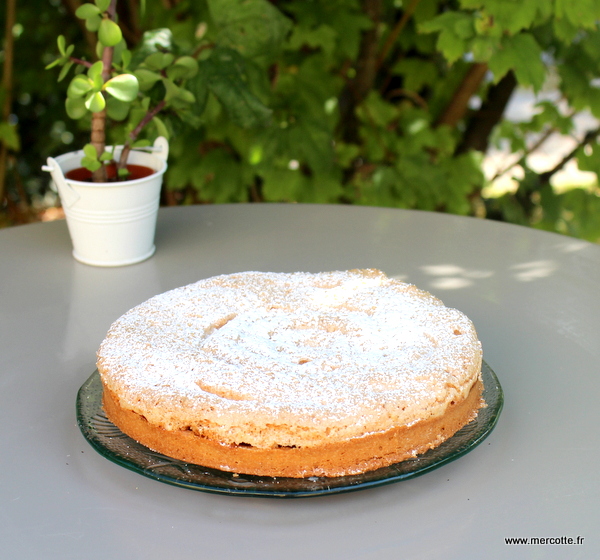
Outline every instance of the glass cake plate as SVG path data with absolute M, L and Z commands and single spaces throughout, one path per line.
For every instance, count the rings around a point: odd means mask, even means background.
M 98 371 L 94 372 L 79 390 L 77 400 L 77 420 L 82 433 L 95 450 L 111 461 L 144 476 L 169 484 L 195 490 L 229 495 L 280 498 L 312 497 L 361 490 L 406 480 L 427 473 L 464 455 L 481 443 L 492 431 L 498 420 L 503 404 L 503 392 L 497 377 L 485 361 L 481 367 L 484 386 L 483 396 L 488 406 L 480 410 L 475 420 L 464 427 L 441 445 L 415 458 L 362 474 L 339 477 L 314 477 L 299 479 L 294 478 L 253 476 L 221 471 L 183 462 L 152 451 L 129 437 L 107 419 L 102 406 L 102 386 Z

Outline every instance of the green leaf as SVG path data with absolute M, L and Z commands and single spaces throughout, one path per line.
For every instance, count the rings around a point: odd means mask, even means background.
M 512 37 L 508 36 L 504 37 L 501 46 L 489 60 L 489 68 L 494 74 L 494 82 L 497 83 L 511 68 L 515 73 L 518 81 L 521 85 L 533 87 L 537 92 L 543 87 L 546 76 L 546 69 L 542 59 L 542 50 L 532 34 L 523 32 Z
M 132 55 L 131 51 L 125 48 L 121 54 L 121 62 L 124 69 L 126 69 L 129 65 L 131 63 Z
M 175 57 L 171 53 L 155 52 L 147 57 L 144 61 L 144 65 L 151 70 L 159 71 L 164 69 L 172 63 Z
M 87 30 L 92 32 L 96 32 L 99 30 L 101 23 L 104 20 L 99 16 L 92 16 L 94 17 L 87 18 L 85 21 L 85 26 Z
M 192 184 L 198 190 L 201 197 L 208 197 L 218 203 L 237 202 L 244 193 L 244 178 L 243 167 L 225 150 L 216 148 L 209 151 L 193 166 Z
M 68 116 L 72 119 L 77 120 L 81 118 L 87 114 L 87 109 L 83 98 L 67 98 L 65 104 L 65 108 Z
M 447 11 L 431 20 L 422 23 L 419 27 L 419 31 L 425 33 L 431 33 L 438 32 L 437 48 L 446 58 L 451 63 L 461 58 L 467 50 L 468 41 L 475 35 L 474 19 L 472 15 L 463 12 Z
M 335 151 L 337 160 L 341 166 L 346 167 L 350 166 L 356 159 L 360 154 L 361 150 L 359 146 L 355 144 L 350 144 L 343 142 L 339 141 L 335 143 Z
M 8 150 L 18 151 L 20 148 L 20 139 L 15 126 L 5 121 L 0 122 L 0 144 L 4 144 Z
M 359 51 L 362 37 L 364 32 L 373 28 L 373 22 L 366 14 L 359 11 L 355 12 L 351 11 L 337 10 L 336 17 L 328 23 L 336 30 L 338 47 L 342 54 L 353 60 L 357 58 Z
M 183 124 L 191 129 L 197 129 L 205 123 L 201 117 L 201 113 L 199 114 L 195 109 L 193 110 L 195 104 L 176 103 L 171 107 L 175 109 L 176 115 Z
M 281 47 L 292 27 L 291 21 L 286 17 L 272 4 L 267 0 L 208 0 L 209 9 L 218 31 L 217 38 L 218 44 L 232 48 L 249 57 L 264 57 L 271 59 Z
M 109 118 L 115 121 L 122 121 L 126 119 L 129 113 L 131 105 L 130 103 L 121 101 L 111 96 L 106 100 L 106 106 L 107 114 Z
M 74 63 L 72 62 L 67 62 L 62 68 L 59 74 L 58 78 L 58 82 L 62 81 L 66 76 L 70 70 Z
M 282 166 L 295 172 L 299 170 L 298 164 L 308 166 L 313 174 L 317 175 L 324 174 L 331 175 L 335 172 L 336 164 L 336 157 L 332 133 L 326 123 L 304 114 L 297 116 L 284 126 L 272 126 L 266 129 L 263 136 L 263 152 L 259 157 L 263 166 Z M 291 168 L 290 162 L 295 162 Z
M 103 62 L 100 60 L 96 62 L 88 69 L 87 74 L 92 83 L 92 86 L 97 90 L 101 89 L 103 82 L 102 75 L 104 67 Z
M 104 84 L 103 89 L 108 93 L 117 99 L 124 102 L 131 102 L 136 98 L 139 90 L 139 86 L 137 78 L 132 74 L 122 74 L 110 79 Z
M 123 55 L 127 50 L 127 46 L 126 42 L 123 38 L 118 44 L 113 47 L 113 66 L 118 66 L 123 64 L 122 60 Z M 103 49 L 100 53 L 98 58 L 102 59 Z M 98 45 L 102 45 L 99 43 L 98 41 Z
M 434 62 L 415 58 L 406 57 L 401 59 L 393 68 L 393 72 L 399 74 L 403 77 L 403 88 L 411 92 L 419 92 L 425 86 L 429 86 L 435 83 L 438 76 L 438 68 Z
M 167 67 L 167 75 L 171 80 L 186 79 L 194 78 L 198 71 L 198 63 L 192 56 L 184 56 L 175 60 L 172 66 Z
M 99 159 L 92 159 L 86 156 L 84 156 L 81 160 L 81 165 L 93 173 L 94 172 L 98 170 L 103 165 L 97 160 Z
M 149 140 L 145 139 L 141 139 L 143 140 L 138 140 L 132 143 L 131 147 L 135 149 L 138 148 L 142 148 L 151 146 L 152 144 Z
M 591 83 L 592 78 L 590 60 L 581 52 L 576 50 L 558 69 L 562 84 L 561 90 L 569 101 L 571 107 L 579 111 L 590 110 L 595 118 L 600 118 L 600 90 Z
M 93 84 L 91 80 L 87 77 L 81 74 L 74 77 L 71 81 L 68 87 L 67 92 L 67 98 L 79 98 L 84 96 L 90 92 L 93 88 Z
M 600 17 L 600 4 L 595 0 L 577 0 L 577 3 L 570 0 L 555 0 L 555 16 L 558 20 L 565 19 L 575 27 L 593 29 L 595 28 Z
M 331 172 L 335 158 L 333 143 L 333 139 L 331 133 L 323 123 L 309 119 L 299 119 L 294 125 L 289 127 L 289 140 L 292 151 L 293 158 L 301 161 L 307 163 L 314 172 L 321 173 Z
M 163 79 L 163 84 L 165 85 L 166 93 L 164 100 L 171 104 L 175 101 L 181 102 L 185 104 L 190 104 L 195 102 L 195 98 L 193 94 L 189 91 L 183 88 L 178 86 L 171 80 L 167 79 Z
M 495 53 L 499 49 L 500 39 L 492 36 L 476 36 L 470 43 L 470 49 L 475 61 L 482 62 L 487 62 Z
M 110 0 L 95 0 L 95 3 L 98 8 L 101 12 L 106 12 L 108 9 L 110 5 Z
M 88 143 L 84 145 L 82 149 L 86 157 L 90 158 L 91 159 L 97 159 L 97 151 L 95 147 L 90 143 Z
M 372 90 L 367 97 L 363 104 L 357 110 L 357 114 L 362 121 L 373 123 L 380 127 L 385 127 L 399 117 L 399 109 L 394 105 L 382 99 L 378 93 Z
M 322 24 L 316 28 L 306 28 L 299 25 L 295 27 L 291 36 L 288 42 L 288 49 L 297 50 L 305 46 L 312 48 L 319 48 L 329 55 L 333 54 L 336 46 L 337 34 L 333 28 L 327 25 Z
M 163 79 L 163 84 L 165 87 L 166 92 L 164 98 L 167 103 L 177 97 L 179 93 L 179 89 L 177 85 L 171 80 Z
M 192 92 L 184 88 L 179 87 L 179 91 L 177 96 L 177 100 L 182 102 L 186 104 L 191 104 L 195 103 L 195 97 Z
M 99 112 L 103 110 L 106 106 L 106 102 L 104 96 L 99 92 L 92 92 L 85 98 L 85 105 L 88 110 L 92 112 Z
M 295 202 L 306 188 L 309 179 L 297 170 L 292 170 L 285 168 L 278 168 L 270 166 L 265 166 L 260 172 L 260 176 L 262 180 L 262 189 L 263 195 L 267 201 L 278 202 Z
M 193 93 L 196 101 L 191 107 L 191 109 L 196 116 L 200 116 L 204 111 L 208 98 L 209 90 L 205 73 L 200 73 L 186 83 L 186 87 Z
M 113 155 L 111 152 L 105 151 L 104 151 L 99 158 L 99 161 L 103 162 L 107 162 L 112 161 L 113 157 Z
M 250 90 L 244 78 L 245 74 L 244 61 L 243 57 L 234 50 L 225 48 L 216 48 L 209 59 L 200 64 L 201 71 L 196 79 L 205 80 L 209 88 L 221 103 L 231 119 L 235 124 L 244 128 L 251 128 L 268 124 L 272 114 L 272 110 L 265 106 Z
M 78 18 L 83 19 L 87 19 L 91 17 L 98 16 L 100 15 L 101 11 L 98 7 L 90 3 L 86 3 L 81 5 L 76 9 L 75 14 Z
M 167 28 L 154 29 L 156 30 L 147 31 L 143 34 L 142 41 L 135 49 L 133 59 L 132 65 L 136 68 L 145 61 L 145 59 L 151 54 L 159 51 L 171 51 L 173 47 L 173 38 L 171 30 Z
M 59 35 L 57 39 L 57 43 L 58 49 L 61 55 L 65 56 L 66 54 L 66 40 L 64 36 L 65 35 Z
M 481 33 L 487 32 L 499 36 L 503 34 L 513 35 L 536 24 L 550 16 L 553 3 L 546 0 L 502 1 L 487 2 L 480 0 L 461 0 L 461 8 L 475 10 L 480 24 L 487 28 L 487 30 L 479 28 Z
M 157 134 L 157 136 L 162 136 L 166 138 L 168 140 L 170 136 L 169 130 L 168 129 L 164 123 L 159 117 L 155 116 L 152 120 L 152 122 L 156 128 Z
M 340 198 L 343 194 L 342 183 L 341 179 L 335 175 L 322 174 L 317 177 L 309 177 L 302 191 L 298 193 L 297 200 L 299 202 L 311 203 L 311 202 L 324 204 L 325 203 L 335 203 L 339 202 Z
M 146 91 L 153 87 L 156 82 L 162 79 L 161 75 L 159 73 L 143 68 L 139 68 L 134 73 L 138 81 L 140 89 L 143 91 Z
M 112 47 L 118 44 L 122 39 L 122 33 L 120 27 L 112 20 L 105 18 L 101 21 L 98 31 L 98 40 L 106 47 Z
M 45 66 L 45 70 L 48 70 L 58 65 L 63 63 L 63 59 L 61 58 L 57 58 L 52 62 L 48 64 Z

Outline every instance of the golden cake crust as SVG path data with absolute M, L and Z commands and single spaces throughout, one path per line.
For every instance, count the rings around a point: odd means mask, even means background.
M 442 417 L 430 419 L 409 427 L 403 426 L 379 433 L 365 435 L 345 442 L 325 443 L 319 446 L 303 447 L 285 447 L 262 449 L 244 445 L 227 445 L 195 435 L 192 430 L 170 430 L 150 425 L 144 417 L 119 405 L 118 398 L 106 389 L 103 395 L 103 405 L 109 419 L 131 437 L 149 448 L 176 459 L 220 470 L 263 476 L 300 478 L 314 476 L 334 477 L 357 474 L 394 464 L 416 456 L 438 446 L 475 418 L 478 410 L 482 405 L 481 396 L 483 385 L 478 379 L 466 399 L 458 403 L 451 403 L 447 412 Z
M 126 433 L 147 446 L 172 457 L 224 470 L 271 476 L 336 476 L 366 471 L 406 459 L 440 444 L 473 418 L 481 405 L 481 347 L 471 321 L 461 312 L 446 307 L 432 295 L 373 269 L 312 274 L 248 272 L 211 278 L 156 296 L 125 314 L 112 325 L 98 352 L 98 366 L 104 389 L 104 403 L 108 417 Z

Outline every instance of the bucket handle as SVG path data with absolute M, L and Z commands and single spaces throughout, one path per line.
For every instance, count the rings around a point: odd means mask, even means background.
M 50 173 L 60 195 L 62 205 L 70 209 L 80 198 L 80 196 L 66 180 L 58 162 L 54 158 L 50 157 L 47 160 L 47 165 L 42 166 L 42 170 Z
M 168 160 L 169 150 L 169 144 L 166 138 L 162 136 L 156 137 L 156 139 L 150 151 L 154 152 L 157 155 L 166 162 Z
M 140 152 L 150 152 L 155 154 L 166 162 L 168 158 L 169 152 L 169 144 L 166 137 L 158 136 L 152 146 L 145 146 L 135 147 L 133 151 Z M 123 149 L 124 145 L 117 145 L 113 147 L 116 152 Z
M 151 152 L 155 154 L 166 162 L 168 160 L 169 150 L 169 144 L 166 138 L 162 136 L 158 136 L 152 146 L 136 147 L 135 151 Z M 115 149 L 120 149 L 124 146 L 116 146 Z

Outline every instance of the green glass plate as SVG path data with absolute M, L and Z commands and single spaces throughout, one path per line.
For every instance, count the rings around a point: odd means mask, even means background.
M 362 474 L 339 477 L 313 477 L 300 479 L 279 477 L 264 477 L 239 474 L 216 470 L 176 460 L 151 450 L 127 436 L 108 420 L 102 407 L 102 387 L 99 373 L 95 371 L 79 390 L 77 400 L 77 420 L 83 435 L 96 451 L 111 461 L 144 476 L 166 483 L 194 490 L 237 496 L 285 498 L 312 497 L 361 490 L 409 479 L 429 472 L 466 454 L 483 441 L 493 429 L 497 422 L 503 405 L 503 393 L 497 377 L 484 361 L 482 369 L 486 407 L 480 410 L 476 419 L 464 427 L 441 445 L 415 458 Z

